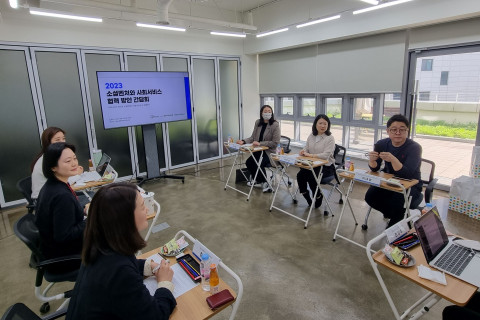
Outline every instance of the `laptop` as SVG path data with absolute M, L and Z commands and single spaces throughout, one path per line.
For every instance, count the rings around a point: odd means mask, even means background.
M 107 168 L 110 163 L 111 159 L 106 153 L 103 153 L 103 154 L 97 166 L 94 171 L 89 172 L 85 172 L 79 175 L 74 176 L 69 178 L 69 183 L 72 184 L 76 183 L 77 185 L 79 184 L 88 182 L 93 181 L 100 181 L 106 173 L 107 172 Z
M 444 226 L 440 218 L 435 214 L 435 210 L 431 210 L 417 220 L 414 224 L 424 254 L 429 265 L 475 286 L 480 287 L 480 252 L 457 244 L 453 241 L 448 239 Z

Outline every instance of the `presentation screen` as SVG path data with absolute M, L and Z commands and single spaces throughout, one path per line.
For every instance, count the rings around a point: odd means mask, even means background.
M 98 71 L 97 76 L 101 108 L 103 119 L 104 128 L 109 129 L 123 127 L 144 125 L 167 122 L 186 120 L 192 118 L 188 72 L 141 72 L 119 71 L 110 72 L 104 71 Z

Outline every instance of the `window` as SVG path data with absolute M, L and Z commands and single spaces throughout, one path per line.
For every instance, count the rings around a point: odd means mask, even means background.
M 341 98 L 325 98 L 324 103 L 325 101 L 325 108 L 327 116 L 331 119 L 341 119 L 342 117 L 342 105 L 343 99 Z
M 400 112 L 400 103 L 401 93 L 393 93 L 389 94 L 385 94 L 384 102 L 383 107 L 383 113 L 381 121 L 380 119 L 381 124 L 385 125 L 392 115 L 399 114 Z
M 448 85 L 448 81 L 449 71 L 443 71 L 441 72 L 440 85 Z
M 373 115 L 374 102 L 374 98 L 354 98 L 353 101 L 353 115 L 352 119 L 355 120 L 361 120 L 372 121 Z
M 429 101 L 430 99 L 430 92 L 419 92 L 419 99 L 417 100 L 422 101 Z
M 313 97 L 302 97 L 301 100 L 301 116 L 308 117 L 315 117 L 316 115 L 316 99 Z
M 286 136 L 290 138 L 293 140 L 295 139 L 295 135 L 294 133 L 295 129 L 295 125 L 294 121 L 288 120 L 280 120 L 280 125 L 281 135 Z
M 432 71 L 433 65 L 433 59 L 422 59 L 422 62 L 421 71 Z
M 301 122 L 300 125 L 300 141 L 307 141 L 308 136 L 312 133 L 312 127 L 313 121 L 311 122 Z
M 293 97 L 282 97 L 280 101 L 281 101 L 281 114 L 284 115 L 294 116 L 293 109 Z
M 274 97 L 264 97 L 263 100 L 263 105 L 267 105 L 271 106 L 274 112 L 275 112 L 275 104 Z

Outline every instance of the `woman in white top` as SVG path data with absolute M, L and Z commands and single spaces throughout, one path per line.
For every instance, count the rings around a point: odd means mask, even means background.
M 323 159 L 329 162 L 323 166 L 323 176 L 330 176 L 334 171 L 334 161 L 335 141 L 330 131 L 331 125 L 329 118 L 324 114 L 320 114 L 315 119 L 312 126 L 312 132 L 307 139 L 306 147 L 299 152 L 301 156 Z M 315 178 L 310 169 L 300 169 L 297 175 L 297 181 L 300 193 L 301 192 L 310 207 L 312 203 L 312 200 L 307 185 L 309 186 L 313 195 L 317 187 L 317 183 Z M 317 191 L 317 196 L 315 200 L 315 208 L 320 207 L 323 197 L 321 193 Z M 315 174 L 317 177 L 321 167 L 314 168 Z
M 40 191 L 43 186 L 47 180 L 43 173 L 42 169 L 43 159 L 43 155 L 48 147 L 53 143 L 62 142 L 66 142 L 65 136 L 65 132 L 63 129 L 56 127 L 49 127 L 44 130 L 41 137 L 41 141 L 42 149 L 35 159 L 32 163 L 31 167 L 32 173 L 31 172 L 32 184 L 32 192 L 31 199 L 37 199 Z M 78 166 L 79 170 L 79 174 L 83 172 L 83 167 Z

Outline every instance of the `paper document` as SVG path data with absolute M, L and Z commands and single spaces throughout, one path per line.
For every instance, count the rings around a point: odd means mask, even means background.
M 200 283 L 196 283 L 190 278 L 188 276 L 178 263 L 172 266 L 172 270 L 174 271 L 174 276 L 172 282 L 174 285 L 174 289 L 173 294 L 175 298 L 177 298 L 188 291 L 192 289 Z M 147 288 L 152 296 L 154 295 L 157 288 L 157 282 L 155 276 L 152 276 L 145 279 L 144 283 Z
M 279 155 L 278 157 L 280 162 L 283 162 L 289 164 L 295 164 L 296 160 L 299 156 L 298 154 L 293 154 L 295 155 Z
M 174 271 L 174 276 L 172 282 L 174 285 L 174 290 L 173 294 L 175 298 L 177 298 L 186 292 L 192 289 L 199 284 L 194 282 L 177 263 L 172 266 L 172 270 Z M 152 276 L 145 279 L 144 283 L 147 288 L 152 296 L 153 296 L 157 288 L 157 282 L 155 276 Z M 159 254 L 155 254 L 147 258 L 147 260 L 152 260 L 157 263 L 161 263 L 162 258 Z

